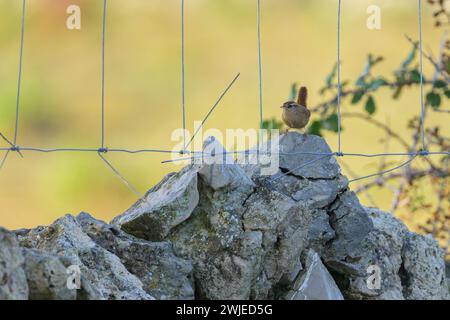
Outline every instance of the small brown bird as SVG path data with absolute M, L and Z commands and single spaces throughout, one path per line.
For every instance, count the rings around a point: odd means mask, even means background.
M 282 118 L 285 124 L 290 128 L 297 129 L 301 129 L 305 128 L 309 121 L 311 113 L 307 106 L 307 87 L 300 87 L 297 102 L 291 101 L 285 102 L 281 108 L 283 108 Z

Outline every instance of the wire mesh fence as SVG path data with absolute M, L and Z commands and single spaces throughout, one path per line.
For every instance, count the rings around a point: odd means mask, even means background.
M 76 152 L 97 153 L 99 157 L 110 170 L 133 192 L 141 199 L 143 195 L 120 173 L 106 157 L 107 153 L 126 153 L 130 154 L 149 153 L 158 153 L 187 155 L 187 157 L 174 160 L 163 161 L 163 163 L 184 160 L 194 160 L 198 158 L 212 156 L 201 151 L 192 151 L 188 149 L 196 136 L 205 123 L 224 97 L 238 80 L 240 73 L 236 75 L 226 87 L 204 118 L 197 129 L 188 141 L 186 134 L 186 103 L 185 96 L 186 92 L 185 69 L 185 0 L 180 0 L 181 38 L 181 120 L 183 131 L 183 148 L 179 150 L 148 148 L 135 149 L 119 148 L 107 148 L 105 133 L 105 62 L 106 52 L 105 48 L 107 27 L 107 8 L 108 0 L 103 0 L 102 26 L 101 67 L 101 123 L 100 144 L 98 148 L 42 148 L 22 146 L 18 143 L 18 139 L 20 131 L 21 98 L 22 77 L 27 0 L 22 0 L 20 43 L 18 77 L 14 131 L 12 140 L 0 132 L 0 136 L 9 146 L 0 149 L 4 154 L 0 162 L 0 170 L 4 165 L 10 154 L 14 151 L 22 157 L 28 152 L 52 153 L 61 152 Z M 306 162 L 301 166 L 308 166 L 323 158 L 330 157 L 360 157 L 371 158 L 393 156 L 407 156 L 408 160 L 388 169 L 363 176 L 353 178 L 350 182 L 358 181 L 383 175 L 400 169 L 412 163 L 419 157 L 428 157 L 438 155 L 450 156 L 450 151 L 432 152 L 428 150 L 425 137 L 425 117 L 423 65 L 422 0 L 418 0 L 417 8 L 418 18 L 420 69 L 420 150 L 415 152 L 365 153 L 348 153 L 343 151 L 343 142 L 341 138 L 342 119 L 341 104 L 341 14 L 342 0 L 337 0 L 337 35 L 336 44 L 337 74 L 337 115 L 338 119 L 337 142 L 337 151 L 326 153 L 303 152 L 287 153 L 277 153 L 281 155 L 316 155 L 316 159 Z M 262 21 L 262 11 L 261 0 L 256 0 L 256 13 L 257 19 L 256 34 L 257 38 L 258 76 L 259 96 L 258 115 L 261 131 L 263 128 L 263 60 L 261 27 Z M 233 154 L 250 153 L 248 150 L 223 151 L 223 154 Z M 282 176 L 291 173 L 286 171 Z M 256 150 L 259 155 L 262 151 Z M 281 177 L 277 176 L 274 180 Z

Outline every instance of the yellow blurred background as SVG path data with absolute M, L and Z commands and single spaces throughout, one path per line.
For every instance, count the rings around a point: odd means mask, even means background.
M 101 26 L 102 0 L 28 0 L 27 8 L 21 108 L 18 145 L 45 148 L 62 147 L 98 148 L 100 144 L 100 118 Z M 172 149 L 175 143 L 170 140 L 171 131 L 181 126 L 180 2 L 175 0 L 108 0 L 106 48 L 106 145 L 111 148 L 151 148 Z M 208 121 L 205 128 L 257 128 L 259 119 L 256 20 L 256 0 L 187 0 L 186 5 L 186 101 L 188 128 L 193 129 L 194 120 L 201 120 L 234 75 L 240 71 L 241 77 Z M 95 153 L 58 153 L 46 154 L 26 152 L 23 159 L 12 153 L 0 173 L 0 225 L 12 229 L 47 224 L 64 214 L 86 211 L 103 220 L 108 220 L 124 211 L 136 201 L 136 197 L 105 165 Z M 297 82 L 308 86 L 311 92 L 310 105 L 321 102 L 318 92 L 336 60 L 337 0 L 262 0 L 262 33 L 264 108 L 264 118 L 280 117 L 279 105 L 288 98 L 291 84 Z M 342 77 L 353 79 L 362 71 L 368 53 L 385 56 L 386 60 L 375 68 L 374 72 L 385 74 L 397 68 L 410 50 L 405 34 L 418 39 L 417 0 L 345 0 L 342 9 Z M 14 124 L 20 30 L 21 0 L 2 0 L 0 6 L 0 131 L 12 138 Z M 127 179 L 143 193 L 170 171 L 180 170 L 179 166 L 160 163 L 169 156 L 162 154 L 107 154 L 108 158 Z M 419 89 L 407 89 L 399 101 L 391 100 L 391 90 L 382 90 L 376 94 L 378 107 L 376 118 L 393 126 L 408 141 L 411 133 L 405 129 L 407 121 L 413 114 L 420 114 Z M 379 142 L 381 132 L 359 120 L 343 119 L 343 151 L 373 153 L 385 151 L 385 145 Z M 429 6 L 424 2 L 424 47 L 437 53 L 441 32 L 434 28 Z M 345 164 L 359 175 L 377 172 L 377 159 L 345 158 Z M 366 27 L 367 7 L 371 4 L 380 5 L 382 12 L 382 30 L 370 30 Z M 67 30 L 66 25 L 66 8 L 72 4 L 81 6 L 81 30 Z M 384 209 L 390 209 L 392 192 L 385 188 L 371 192 L 377 205 Z M 445 118 L 430 114 L 426 125 L 441 125 L 448 133 L 449 127 Z M 336 149 L 336 134 L 326 134 L 327 142 Z M 361 110 L 361 105 L 352 106 L 346 103 L 343 110 Z M 393 142 L 389 151 L 404 151 Z M 401 161 L 403 157 L 391 157 L 392 164 Z M 425 63 L 425 74 L 431 73 L 431 66 Z M 408 215 L 408 219 L 422 219 Z

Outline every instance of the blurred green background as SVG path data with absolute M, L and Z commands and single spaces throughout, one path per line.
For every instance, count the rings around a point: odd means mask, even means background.
M 18 141 L 19 146 L 96 148 L 100 145 L 101 0 L 29 0 L 27 6 L 21 114 Z M 180 2 L 174 0 L 109 0 L 106 45 L 106 146 L 111 147 L 172 149 L 175 143 L 170 140 L 171 131 L 181 126 Z M 186 85 L 187 125 L 192 130 L 194 120 L 201 120 L 234 75 L 241 71 L 240 78 L 207 123 L 206 128 L 257 128 L 259 119 L 256 20 L 256 0 L 187 0 L 186 5 Z M 12 153 L 0 174 L 0 225 L 10 228 L 30 227 L 40 224 L 48 224 L 63 214 L 87 211 L 106 221 L 121 213 L 134 203 L 136 198 L 101 161 L 96 154 L 65 153 L 43 154 L 26 152 L 24 159 Z M 264 92 L 264 116 L 280 118 L 280 105 L 288 98 L 291 84 L 297 82 L 310 87 L 310 105 L 320 103 L 318 91 L 336 60 L 337 0 L 263 0 L 262 29 Z M 362 70 L 368 53 L 384 56 L 387 60 L 375 68 L 381 73 L 396 69 L 411 48 L 403 34 L 418 39 L 417 0 L 345 0 L 342 11 L 342 77 L 354 79 Z M 0 8 L 0 130 L 9 137 L 13 136 L 20 30 L 21 0 L 1 0 Z M 160 180 L 165 173 L 180 169 L 177 165 L 161 164 L 169 156 L 162 154 L 108 154 L 107 156 L 130 182 L 143 192 Z M 410 133 L 405 129 L 407 120 L 420 110 L 418 89 L 408 89 L 399 101 L 392 101 L 388 89 L 377 94 L 378 107 L 376 118 L 393 126 L 408 140 Z M 379 131 L 358 120 L 343 120 L 344 130 L 342 140 L 344 151 L 374 153 L 384 151 L 384 145 L 379 142 Z M 424 46 L 437 52 L 441 33 L 434 28 L 429 8 L 424 4 Z M 352 170 L 360 175 L 377 172 L 377 160 L 352 158 L 344 160 Z M 82 12 L 82 30 L 67 30 L 66 25 L 66 8 L 71 4 L 80 5 Z M 380 5 L 382 12 L 382 30 L 368 30 L 366 26 L 368 4 Z M 386 188 L 372 191 L 372 196 L 383 209 L 389 209 L 392 195 Z M 442 118 L 430 113 L 427 124 L 440 124 L 450 130 Z M 337 136 L 329 133 L 326 137 L 331 147 L 336 148 Z M 407 223 L 424 217 L 403 215 Z M 343 105 L 344 111 L 362 107 Z M 391 161 L 401 161 L 401 157 L 392 157 Z M 431 70 L 429 64 L 425 64 L 426 72 Z M 397 146 L 393 143 L 390 151 L 395 151 Z

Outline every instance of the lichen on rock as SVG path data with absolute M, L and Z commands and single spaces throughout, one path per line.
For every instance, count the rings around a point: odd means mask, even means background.
M 230 160 L 229 154 L 226 162 L 193 162 L 178 172 L 169 174 L 132 207 L 108 224 L 83 213 L 77 216 L 64 216 L 51 225 L 12 233 L 0 228 L 0 280 L 0 299 L 22 299 L 38 297 L 51 299 L 324 299 L 448 299 L 443 252 L 435 240 L 410 232 L 403 223 L 389 214 L 374 208 L 365 208 L 350 188 L 327 144 L 321 137 L 291 132 L 280 137 L 280 159 L 278 171 L 270 176 L 262 175 L 258 164 L 248 165 Z M 81 287 L 75 294 L 62 287 L 64 268 L 74 264 L 81 268 Z M 223 147 L 212 137 L 204 146 L 212 156 L 224 157 Z

